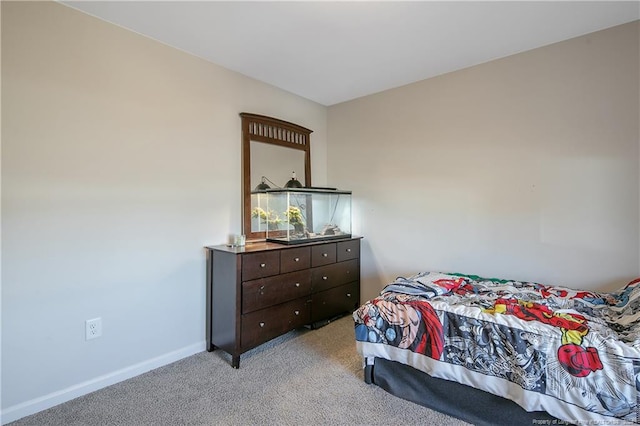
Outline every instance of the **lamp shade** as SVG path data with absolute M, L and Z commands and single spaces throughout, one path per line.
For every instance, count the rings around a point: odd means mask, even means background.
M 292 173 L 292 178 L 287 182 L 286 183 L 284 187 L 287 188 L 301 188 L 303 187 L 301 183 L 297 180 L 296 175 L 294 170 Z
M 285 184 L 285 188 L 302 188 L 302 184 L 296 178 L 292 178 Z
M 270 187 L 265 181 L 265 177 L 263 176 L 260 184 L 259 184 L 255 187 L 255 191 L 258 191 L 270 189 Z

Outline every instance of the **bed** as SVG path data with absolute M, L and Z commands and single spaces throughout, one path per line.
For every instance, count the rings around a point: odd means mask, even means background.
M 424 272 L 408 278 L 400 278 L 385 287 L 377 297 L 361 305 L 354 313 L 356 346 L 364 361 L 366 382 L 375 384 L 394 394 L 475 424 L 617 424 L 640 423 L 639 397 L 640 375 L 640 278 L 632 281 L 618 291 L 605 293 L 575 290 L 562 287 L 452 273 Z

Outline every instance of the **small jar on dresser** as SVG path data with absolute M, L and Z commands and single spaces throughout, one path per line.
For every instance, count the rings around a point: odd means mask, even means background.
M 292 245 L 285 245 L 268 242 L 249 243 L 243 247 L 230 247 L 225 245 L 205 247 L 207 251 L 206 338 L 208 351 L 221 349 L 230 354 L 232 367 L 239 368 L 241 354 L 291 330 L 305 326 L 315 327 L 326 323 L 336 317 L 353 312 L 359 306 L 360 290 L 360 237 L 349 238 Z

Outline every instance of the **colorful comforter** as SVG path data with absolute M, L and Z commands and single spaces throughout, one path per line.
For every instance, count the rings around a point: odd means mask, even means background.
M 399 278 L 384 289 L 378 297 L 364 304 L 354 313 L 356 342 L 359 352 L 368 360 L 379 357 L 408 364 L 433 376 L 455 381 L 513 400 L 528 411 L 545 411 L 562 420 L 576 424 L 593 424 L 640 423 L 639 395 L 640 375 L 640 279 L 633 281 L 617 292 L 601 293 L 523 282 L 483 278 L 469 275 L 425 272 L 407 279 Z

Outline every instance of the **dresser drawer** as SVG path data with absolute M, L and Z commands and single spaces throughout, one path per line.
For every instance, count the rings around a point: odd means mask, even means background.
M 334 243 L 311 246 L 311 266 L 314 267 L 330 264 L 336 262 L 336 244 Z
M 310 267 L 311 251 L 309 247 L 301 247 L 298 248 L 282 250 L 280 254 L 280 272 L 283 273 L 306 269 Z
M 311 289 L 311 274 L 309 269 L 245 282 L 242 283 L 242 311 L 244 314 L 294 299 L 303 297 L 309 294 Z
M 243 351 L 250 349 L 275 337 L 302 326 L 310 322 L 310 301 L 306 298 L 301 298 L 265 309 L 253 312 L 242 316 L 241 346 Z
M 349 240 L 351 241 L 337 242 L 337 262 L 341 262 L 347 260 L 360 258 L 360 240 Z
M 346 261 L 311 269 L 312 285 L 312 291 L 316 292 L 339 286 L 354 281 L 359 280 L 359 270 L 357 258 L 352 260 Z
M 248 281 L 258 278 L 270 276 L 278 274 L 280 269 L 280 255 L 279 251 L 270 251 L 268 252 L 264 252 L 252 253 L 243 255 L 242 266 L 242 281 Z
M 325 319 L 329 319 L 340 314 L 354 311 L 359 306 L 359 282 L 356 281 L 351 283 L 320 292 L 313 295 L 312 306 L 312 322 L 316 322 Z

